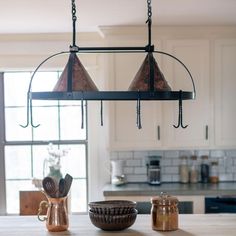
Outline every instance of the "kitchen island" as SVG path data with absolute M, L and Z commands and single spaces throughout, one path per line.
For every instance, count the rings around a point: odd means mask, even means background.
M 38 221 L 36 216 L 0 216 L 0 236 L 50 236 L 54 235 L 69 236 L 67 235 L 76 236 L 108 236 L 112 235 L 135 236 L 159 236 L 163 235 L 184 236 L 207 236 L 211 235 L 218 236 L 236 236 L 236 214 L 194 214 L 192 215 L 179 215 L 179 229 L 176 231 L 167 232 L 153 231 L 151 227 L 151 215 L 138 215 L 134 224 L 128 229 L 121 231 L 103 231 L 93 226 L 88 215 L 74 215 L 70 216 L 70 226 L 68 231 L 55 233 L 51 233 L 46 230 L 45 223 Z

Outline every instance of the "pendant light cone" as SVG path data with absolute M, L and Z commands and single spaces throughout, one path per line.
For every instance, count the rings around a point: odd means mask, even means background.
M 154 91 L 171 91 L 171 87 L 170 87 L 165 79 L 163 74 L 160 70 L 154 57 L 153 58 L 153 54 L 149 52 L 145 58 L 144 61 L 138 71 L 130 85 L 128 89 L 130 91 L 151 91 L 151 72 L 150 68 L 152 65 L 154 84 L 153 82 L 153 87 Z
M 75 53 L 70 53 L 69 59 L 67 64 L 64 69 L 60 77 L 53 90 L 53 91 L 57 92 L 61 92 L 84 91 L 98 91 L 98 89 L 93 81 Z

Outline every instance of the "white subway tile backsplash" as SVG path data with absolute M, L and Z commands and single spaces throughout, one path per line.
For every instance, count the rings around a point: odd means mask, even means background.
M 132 167 L 124 167 L 124 173 L 125 175 L 129 174 L 133 174 L 134 172 L 134 168 Z
M 180 179 L 179 175 L 172 175 L 172 182 L 179 182 L 180 180 Z
M 226 155 L 230 157 L 235 157 L 236 159 L 236 150 L 228 150 L 227 152 L 226 150 Z
M 145 175 L 126 175 L 126 178 L 128 182 L 147 182 L 147 176 Z
M 118 158 L 121 159 L 133 159 L 133 152 L 129 151 L 131 152 L 122 151 L 124 152 L 118 152 Z
M 163 182 L 179 182 L 179 172 L 180 156 L 185 155 L 189 157 L 194 154 L 198 156 L 198 162 L 200 165 L 201 161 L 200 156 L 205 155 L 209 155 L 209 162 L 217 160 L 219 164 L 220 181 L 236 181 L 236 150 L 226 150 L 228 151 L 220 150 L 199 150 L 195 151 L 191 150 L 180 150 L 182 151 L 173 150 L 161 151 L 152 150 L 148 151 L 125 151 L 111 152 L 110 156 L 110 160 L 124 160 L 124 173 L 126 176 L 128 182 L 147 182 L 147 171 L 146 167 L 148 156 L 162 156 L 161 161 L 161 173 Z M 188 162 L 190 165 L 190 158 Z
M 163 151 L 160 151 L 157 150 L 153 151 L 148 151 L 148 156 L 163 156 Z
M 197 150 L 196 152 L 195 150 L 195 155 L 197 155 L 200 159 L 200 157 L 205 155 L 209 156 L 210 155 L 210 151 L 208 150 Z
M 117 160 L 118 158 L 118 152 L 111 152 L 110 155 L 110 160 Z
M 171 166 L 172 162 L 172 159 L 168 158 L 167 160 L 167 158 L 163 158 L 161 161 L 161 166 Z
M 165 151 L 164 153 L 164 157 L 169 158 L 178 158 L 179 156 L 179 151 Z
M 140 166 L 141 166 L 141 160 L 127 160 L 126 162 L 126 166 L 130 167 L 131 166 L 135 167 Z
M 219 157 L 224 157 L 225 155 L 225 151 L 221 150 L 213 150 L 210 152 L 210 156 L 212 157 L 221 158 Z
M 161 177 L 161 181 L 164 182 L 171 182 L 172 180 L 172 179 L 171 175 L 167 174 L 162 174 Z
M 167 173 L 170 174 L 178 174 L 179 172 L 179 167 L 170 166 L 169 167 L 165 167 L 161 168 L 164 169 L 164 173 L 167 174 Z
M 134 170 L 134 174 L 146 174 L 147 172 L 147 171 L 146 167 L 135 167 Z
M 133 155 L 134 159 L 147 159 L 148 155 L 148 152 L 146 151 L 134 151 Z

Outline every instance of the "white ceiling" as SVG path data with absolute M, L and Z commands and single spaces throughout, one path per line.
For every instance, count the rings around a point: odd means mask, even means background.
M 0 0 L 0 33 L 26 33 L 71 32 L 72 25 L 71 20 L 71 0 L 7 0 Z M 236 25 L 236 0 L 152 0 L 153 22 L 154 25 L 231 25 Z M 144 25 L 147 17 L 146 0 L 76 0 L 78 22 L 77 20 L 77 31 L 92 31 L 97 30 L 99 26 L 126 25 Z

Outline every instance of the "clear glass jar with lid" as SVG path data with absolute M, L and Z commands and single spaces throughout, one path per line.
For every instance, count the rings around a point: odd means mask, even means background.
M 208 183 L 209 181 L 209 163 L 208 156 L 206 155 L 202 155 L 204 156 L 201 156 L 202 161 L 201 164 L 201 182 L 204 183 Z
M 209 179 L 211 183 L 218 183 L 219 181 L 219 170 L 218 161 L 213 161 L 211 162 L 210 171 L 210 177 Z
M 188 183 L 189 181 L 189 169 L 188 165 L 187 156 L 181 156 L 180 159 L 179 172 L 180 178 L 180 182 L 183 183 Z
M 190 157 L 191 161 L 191 162 L 189 174 L 190 183 L 197 183 L 198 181 L 199 167 L 198 169 L 197 156 L 195 155 L 193 155 Z

